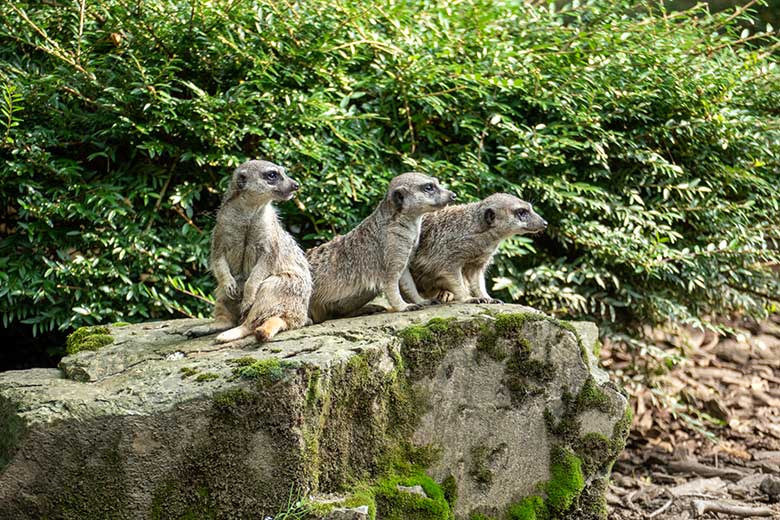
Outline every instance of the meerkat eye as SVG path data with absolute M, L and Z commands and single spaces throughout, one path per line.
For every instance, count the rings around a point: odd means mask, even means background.
M 523 219 L 525 218 L 529 215 L 529 211 L 526 209 L 519 209 L 515 211 L 516 218 Z
M 265 173 L 265 178 L 270 181 L 274 181 L 278 179 L 279 175 L 278 171 L 272 170 Z
M 427 184 L 426 184 L 423 189 L 428 193 L 433 193 L 435 190 L 435 185 L 431 183 Z

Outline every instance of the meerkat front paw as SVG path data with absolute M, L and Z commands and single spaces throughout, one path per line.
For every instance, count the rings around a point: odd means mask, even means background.
M 229 298 L 236 299 L 239 293 L 238 285 L 235 279 L 231 277 L 225 284 L 225 291 Z
M 433 299 L 425 300 L 424 305 L 428 306 L 441 305 L 443 302 L 436 298 L 431 298 Z
M 423 304 L 419 304 L 411 303 L 413 304 L 408 304 L 401 308 L 400 310 L 401 312 L 414 311 L 422 309 L 424 306 Z

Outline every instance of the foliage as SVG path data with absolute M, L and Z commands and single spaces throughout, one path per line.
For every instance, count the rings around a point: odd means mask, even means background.
M 779 283 L 768 267 L 778 261 L 777 182 L 780 165 L 780 75 L 773 53 L 778 47 L 775 35 L 742 30 L 747 14 L 707 13 L 705 5 L 679 14 L 647 2 L 576 1 L 564 6 L 489 0 L 399 2 L 338 0 L 271 2 L 265 0 L 133 2 L 118 0 L 61 4 L 22 0 L 0 4 L 0 236 L 0 311 L 5 325 L 19 321 L 32 324 L 35 332 L 108 322 L 208 314 L 213 282 L 207 271 L 209 232 L 230 170 L 248 157 L 266 157 L 286 166 L 303 187 L 298 201 L 280 206 L 285 223 L 307 247 L 351 228 L 377 204 L 388 178 L 414 168 L 437 175 L 467 200 L 502 190 L 528 198 L 551 224 L 545 237 L 511 239 L 496 260 L 494 291 L 551 312 L 618 322 L 683 320 L 738 310 L 758 316 L 773 308 Z

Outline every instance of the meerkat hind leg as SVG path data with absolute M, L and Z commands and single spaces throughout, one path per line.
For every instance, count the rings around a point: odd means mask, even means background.
M 225 343 L 241 339 L 252 334 L 252 329 L 243 324 L 223 332 L 216 337 L 215 341 L 218 343 Z
M 271 340 L 274 336 L 280 332 L 288 329 L 288 325 L 286 321 L 280 317 L 276 316 L 272 316 L 263 322 L 260 326 L 255 329 L 254 333 L 257 340 L 261 342 L 265 342 Z

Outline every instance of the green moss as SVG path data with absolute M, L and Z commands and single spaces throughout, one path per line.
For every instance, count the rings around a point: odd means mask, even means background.
M 232 413 L 238 410 L 242 406 L 252 401 L 252 394 L 241 388 L 233 389 L 218 393 L 213 398 L 213 402 L 216 410 L 225 413 Z
M 585 488 L 585 480 L 582 470 L 581 460 L 569 449 L 559 446 L 555 446 L 551 449 L 550 458 L 550 467 L 551 479 L 539 485 L 542 495 L 527 496 L 517 504 L 510 506 L 508 513 L 509 520 L 544 520 L 560 518 L 574 505 Z
M 471 463 L 469 471 L 469 475 L 475 482 L 481 486 L 489 486 L 493 481 L 493 472 L 489 469 L 488 465 L 489 449 L 483 445 L 477 445 L 472 447 L 470 452 L 471 456 Z
M 598 360 L 603 346 L 602 342 L 598 339 L 596 339 L 592 347 L 592 352 L 595 358 Z
M 441 484 L 441 488 L 445 499 L 448 503 L 450 505 L 450 509 L 454 509 L 457 502 L 458 496 L 458 491 L 457 482 L 453 475 L 450 475 L 444 479 Z
M 306 400 L 308 406 L 314 406 L 320 399 L 321 392 L 319 383 L 320 383 L 321 372 L 319 368 L 314 368 L 308 371 L 307 393 Z
M 531 346 L 526 338 L 516 338 L 513 350 L 509 359 L 506 363 L 504 375 L 502 381 L 510 393 L 514 405 L 520 407 L 527 397 L 545 393 L 545 385 L 553 380 L 555 376 L 555 368 L 553 364 L 530 358 L 531 352 Z
M 525 324 L 530 321 L 538 321 L 545 318 L 543 316 L 533 313 L 505 313 L 496 315 L 494 324 L 496 331 L 499 335 L 504 337 L 511 336 L 520 335 Z
M 373 489 L 376 506 L 376 517 L 385 520 L 406 520 L 414 518 L 416 520 L 449 520 L 452 515 L 449 505 L 440 486 L 423 472 L 419 471 L 405 476 L 392 475 L 379 481 Z M 422 487 L 427 497 L 399 490 L 398 486 L 414 487 L 418 485 Z
M 257 360 L 250 364 L 242 364 L 233 369 L 233 373 L 241 378 L 254 380 L 262 384 L 267 384 L 277 382 L 283 378 L 286 368 L 296 366 L 292 363 L 281 361 L 277 358 L 268 358 L 270 359 Z
M 243 367 L 251 365 L 258 361 L 256 358 L 247 356 L 247 357 L 234 358 L 227 361 L 230 364 L 237 365 L 235 366 Z
M 546 506 L 542 497 L 535 495 L 523 499 L 519 504 L 513 505 L 509 508 L 508 514 L 509 520 L 547 520 L 548 514 Z
M 590 475 L 602 470 L 605 462 L 612 460 L 612 444 L 610 439 L 601 434 L 594 432 L 589 432 L 580 438 L 576 443 L 575 450 L 582 460 L 582 464 L 584 473 Z
M 545 487 L 547 498 L 546 505 L 551 513 L 560 515 L 567 511 L 585 487 L 585 483 L 580 459 L 568 449 L 557 446 L 551 450 L 551 479 Z
M 102 326 L 94 327 L 81 327 L 69 335 L 66 341 L 66 351 L 69 356 L 81 351 L 95 351 L 106 345 L 113 343 L 114 339 L 110 334 L 108 327 Z
M 196 382 L 207 382 L 212 381 L 219 378 L 219 374 L 209 372 L 205 372 L 198 375 L 195 379 Z
M 189 367 L 182 367 L 181 366 L 180 371 L 182 374 L 180 379 L 184 379 L 192 376 L 200 372 L 196 369 Z
M 449 349 L 459 344 L 465 335 L 459 323 L 453 318 L 446 319 L 440 318 L 433 318 L 424 325 L 413 325 L 402 330 L 398 334 L 402 341 L 402 353 L 405 365 L 414 379 L 433 375 Z
M 113 327 L 119 328 L 121 327 L 125 327 L 130 325 L 130 323 L 126 322 L 119 321 L 112 324 L 110 325 Z
M 597 409 L 606 414 L 614 413 L 612 401 L 609 396 L 598 386 L 591 375 L 585 381 L 576 399 L 575 407 L 578 413 L 591 409 Z

